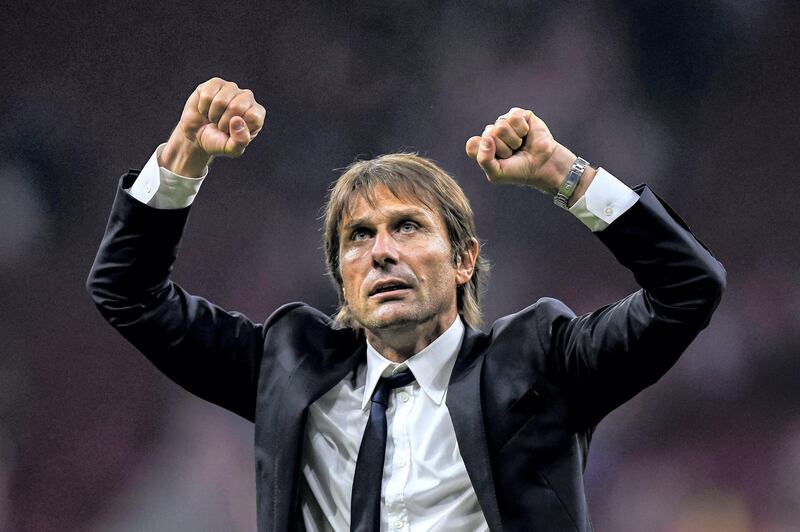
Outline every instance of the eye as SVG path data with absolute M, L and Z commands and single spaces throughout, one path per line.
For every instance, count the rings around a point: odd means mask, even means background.
M 398 230 L 403 233 L 409 233 L 413 232 L 418 228 L 417 224 L 411 221 L 407 220 L 401 223 L 398 227 Z
M 355 241 L 361 241 L 369 238 L 370 234 L 366 229 L 362 228 L 357 228 L 352 231 L 350 236 L 350 240 Z

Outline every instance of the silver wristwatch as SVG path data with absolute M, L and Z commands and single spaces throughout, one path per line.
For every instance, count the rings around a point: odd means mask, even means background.
M 571 167 L 566 177 L 560 186 L 558 191 L 554 199 L 554 203 L 558 206 L 564 209 L 568 209 L 568 202 L 577 187 L 584 172 L 587 166 L 589 166 L 589 162 L 579 156 Z

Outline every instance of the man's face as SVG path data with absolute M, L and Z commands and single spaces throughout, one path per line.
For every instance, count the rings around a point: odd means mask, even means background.
M 453 262 L 450 243 L 442 216 L 419 203 L 406 199 L 399 199 L 382 185 L 374 189 L 374 206 L 360 196 L 354 199 L 349 214 L 345 214 L 340 224 L 340 268 L 346 302 L 356 321 L 372 332 L 399 327 L 406 328 L 436 320 L 445 327 L 451 324 L 457 313 L 456 285 L 468 282 L 473 266 L 460 259 L 457 267 Z

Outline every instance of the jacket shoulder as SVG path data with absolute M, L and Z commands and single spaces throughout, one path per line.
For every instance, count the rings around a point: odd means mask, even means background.
M 359 335 L 351 329 L 340 329 L 335 327 L 332 318 L 316 308 L 303 302 L 292 302 L 281 306 L 268 317 L 264 324 L 265 338 L 265 347 L 274 342 L 282 346 L 301 346 L 305 349 L 353 348 L 359 342 Z
M 533 304 L 515 313 L 500 318 L 493 323 L 489 334 L 493 338 L 500 339 L 509 335 L 518 338 L 521 331 L 526 331 L 530 334 L 535 333 L 544 348 L 549 347 L 549 338 L 553 332 L 553 328 L 561 322 L 570 320 L 576 317 L 575 312 L 560 300 L 548 297 L 542 297 Z
M 487 352 L 488 371 L 498 371 L 503 374 L 522 376 L 531 380 L 536 375 L 540 378 L 554 379 L 559 371 L 558 364 L 554 364 L 552 353 L 553 338 L 561 325 L 575 318 L 575 314 L 565 303 L 553 298 L 541 298 L 533 304 L 515 313 L 500 318 L 494 322 L 488 334 L 489 340 Z

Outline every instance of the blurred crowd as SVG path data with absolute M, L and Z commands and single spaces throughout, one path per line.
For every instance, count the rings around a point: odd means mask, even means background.
M 631 185 L 647 182 L 678 211 L 728 269 L 728 291 L 710 325 L 665 378 L 604 420 L 594 437 L 585 482 L 597 531 L 800 531 L 800 246 L 799 190 L 792 154 L 799 133 L 798 7 L 791 2 L 726 0 L 655 2 L 398 1 L 387 3 L 277 2 L 222 4 L 202 0 L 186 2 L 14 4 L 3 8 L 0 69 L 0 301 L 0 530 L 16 532 L 60 530 L 125 531 L 255 531 L 252 425 L 190 396 L 157 372 L 100 318 L 82 287 L 104 228 L 119 175 L 142 166 L 175 125 L 186 97 L 198 83 L 217 75 L 252 89 L 268 111 L 266 128 L 240 161 L 216 160 L 196 200 L 173 278 L 185 288 L 260 321 L 280 304 L 299 299 L 333 313 L 336 295 L 324 273 L 319 214 L 329 183 L 355 158 L 411 149 L 436 160 L 456 177 L 473 202 L 478 228 L 493 269 L 484 311 L 486 324 L 548 295 L 563 300 L 578 312 L 588 312 L 636 289 L 631 277 L 587 230 L 535 191 L 490 185 L 464 153 L 464 141 L 513 105 L 532 109 L 547 122 L 556 139 Z

